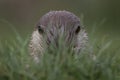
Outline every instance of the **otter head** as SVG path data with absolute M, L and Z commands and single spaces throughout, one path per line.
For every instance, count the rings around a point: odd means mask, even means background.
M 32 35 L 31 44 L 30 42 L 30 47 L 32 51 L 32 55 L 35 55 L 37 53 L 42 53 L 43 49 L 44 50 L 46 44 L 47 49 L 51 44 L 56 46 L 57 48 L 59 45 L 59 40 L 62 35 L 64 37 L 63 40 L 65 44 L 65 46 L 69 46 L 69 45 L 73 44 L 73 47 L 78 51 L 85 46 L 87 39 L 87 35 L 83 27 L 80 22 L 80 19 L 72 13 L 67 11 L 51 11 L 49 12 L 40 18 L 40 19 L 35 27 L 35 29 Z

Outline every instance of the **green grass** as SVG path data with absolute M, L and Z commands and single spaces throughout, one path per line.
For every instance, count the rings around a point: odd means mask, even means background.
M 89 48 L 87 48 L 79 54 L 74 54 L 74 53 L 70 48 L 66 48 L 62 46 L 61 46 L 57 49 L 55 49 L 51 46 L 45 53 L 41 58 L 39 63 L 37 64 L 35 63 L 29 54 L 28 50 L 28 46 L 29 38 L 24 39 L 20 37 L 20 35 L 16 33 L 14 40 L 12 39 L 13 40 L 0 41 L 0 80 L 120 80 L 120 46 L 117 47 L 113 49 L 112 46 L 114 45 L 115 47 L 114 43 L 104 38 L 99 40 L 93 40 L 93 44 L 91 40 L 91 42 Z

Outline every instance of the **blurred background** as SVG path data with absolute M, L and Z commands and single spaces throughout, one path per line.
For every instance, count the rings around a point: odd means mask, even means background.
M 119 34 L 120 36 L 120 0 L 0 0 L 0 39 L 6 39 L 14 37 L 15 33 L 14 33 L 12 28 L 11 27 L 15 28 L 20 34 L 21 36 L 26 37 L 26 36 L 31 34 L 34 28 L 34 26 L 41 16 L 48 12 L 52 10 L 67 10 L 74 13 L 76 15 L 80 17 L 89 35 L 94 31 L 94 32 L 95 33 L 91 34 L 97 38 L 105 37 L 106 36 L 110 38 L 108 39 L 114 39 L 118 40 L 120 39 Z

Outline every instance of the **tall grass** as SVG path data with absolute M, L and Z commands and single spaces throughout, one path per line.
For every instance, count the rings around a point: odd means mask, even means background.
M 36 64 L 33 60 L 28 51 L 28 46 L 29 38 L 24 39 L 17 34 L 13 40 L 0 41 L 0 80 L 120 80 L 120 48 L 118 47 L 115 49 L 111 49 L 111 47 L 113 44 L 112 42 L 104 39 L 98 40 L 95 41 L 94 44 L 89 44 L 91 45 L 79 54 L 75 54 L 70 48 L 63 47 L 62 45 L 59 47 L 57 49 L 52 46 L 49 47 L 49 48 L 40 59 L 40 62 Z

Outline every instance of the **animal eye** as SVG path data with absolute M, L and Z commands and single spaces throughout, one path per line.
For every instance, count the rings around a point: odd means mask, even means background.
M 80 26 L 78 26 L 75 32 L 75 34 L 78 34 L 81 29 Z
M 44 33 L 44 30 L 40 27 L 42 26 L 38 26 L 38 29 L 39 33 Z

